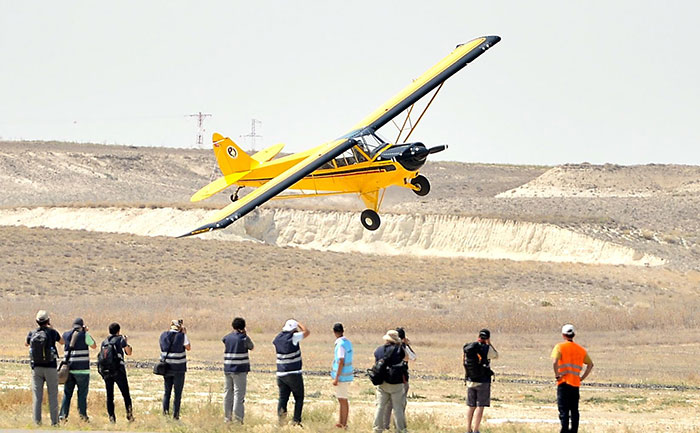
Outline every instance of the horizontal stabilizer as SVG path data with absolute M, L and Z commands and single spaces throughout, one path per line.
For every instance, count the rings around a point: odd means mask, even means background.
M 246 171 L 228 175 L 217 179 L 211 183 L 202 188 L 191 197 L 190 202 L 196 202 L 208 198 L 217 193 L 225 189 L 229 186 L 235 183 L 249 173 L 251 171 Z
M 267 162 L 279 154 L 285 145 L 281 143 L 272 146 L 259 152 L 258 152 L 251 156 L 252 159 L 261 163 Z

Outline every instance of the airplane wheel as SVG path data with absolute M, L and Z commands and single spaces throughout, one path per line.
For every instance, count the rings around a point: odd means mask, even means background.
M 380 225 L 380 218 L 376 211 L 369 209 L 365 209 L 361 214 L 361 221 L 364 227 L 368 230 L 373 231 L 378 229 Z
M 411 184 L 418 187 L 419 189 L 413 191 L 416 195 L 421 196 L 426 196 L 430 191 L 430 184 L 427 178 L 419 174 L 418 176 L 411 180 Z

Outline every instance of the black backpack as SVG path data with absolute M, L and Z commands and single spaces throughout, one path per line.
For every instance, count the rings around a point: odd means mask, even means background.
M 465 378 L 477 382 L 489 382 L 494 373 L 490 368 L 490 364 L 486 354 L 486 356 L 482 356 L 483 346 L 480 342 L 472 342 L 464 345 L 463 350 L 465 354 L 465 361 L 464 365 L 465 371 Z
M 372 368 L 367 370 L 367 374 L 369 377 L 373 385 L 380 385 L 385 382 L 388 378 L 389 374 L 388 373 L 389 366 L 387 361 L 392 355 L 398 351 L 399 345 L 395 350 L 391 351 L 385 352 L 384 356 L 376 361 Z
M 51 364 L 55 359 L 55 354 L 53 350 L 53 345 L 46 329 L 44 328 L 40 328 L 31 334 L 29 343 L 30 345 L 30 357 L 33 365 L 39 366 Z
M 97 362 L 98 372 L 103 378 L 108 377 L 115 377 L 119 372 L 121 368 L 121 360 L 117 353 L 119 353 L 115 344 L 121 339 L 113 339 L 109 337 L 103 341 L 97 356 Z

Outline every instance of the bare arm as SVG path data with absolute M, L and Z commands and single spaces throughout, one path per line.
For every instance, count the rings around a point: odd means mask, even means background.
M 585 380 L 592 370 L 594 366 L 594 365 L 591 361 L 591 363 L 586 365 L 586 369 L 581 377 L 581 381 Z
M 133 347 L 128 344 L 128 336 L 124 335 L 126 336 L 123 336 L 125 343 L 126 341 L 126 346 L 124 347 L 124 351 L 126 355 L 132 355 L 133 349 L 131 348 Z
M 298 328 L 303 334 L 304 338 L 308 337 L 310 334 L 310 330 L 305 326 L 301 323 L 298 323 Z
M 555 377 L 558 380 L 560 377 L 558 370 L 558 360 L 556 359 L 554 359 L 553 364 L 553 369 Z

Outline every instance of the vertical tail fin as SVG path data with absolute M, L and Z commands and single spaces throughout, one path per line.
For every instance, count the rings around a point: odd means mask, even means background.
M 224 176 L 237 172 L 248 171 L 257 167 L 260 163 L 252 158 L 228 137 L 224 137 L 220 134 L 214 132 L 213 137 L 213 148 L 220 170 Z

